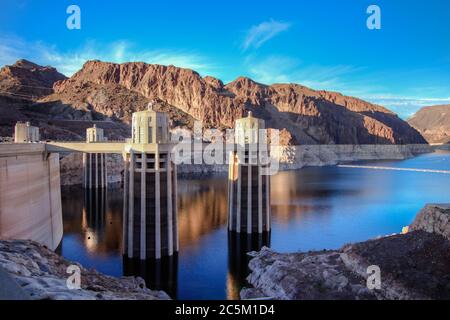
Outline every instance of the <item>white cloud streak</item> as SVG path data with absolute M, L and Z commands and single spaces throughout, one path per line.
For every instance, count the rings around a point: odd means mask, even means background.
M 374 94 L 377 92 L 385 92 L 386 89 L 383 83 L 382 77 L 372 77 L 364 67 L 360 67 L 349 65 L 305 65 L 300 61 L 291 57 L 271 55 L 261 59 L 253 55 L 248 55 L 245 61 L 245 66 L 250 77 L 257 81 L 265 84 L 282 83 L 297 83 L 311 88 L 317 90 L 325 90 L 341 92 L 341 93 L 361 98 L 367 101 L 384 106 L 396 113 L 402 118 L 406 119 L 411 116 L 421 108 L 425 106 L 441 104 L 450 104 L 450 98 L 432 97 L 405 97 L 386 94 Z M 422 88 L 415 90 L 418 92 L 433 92 L 433 88 Z
M 344 81 L 344 77 L 363 69 L 348 65 L 336 65 L 332 66 L 322 65 L 305 65 L 300 61 L 294 58 L 283 56 L 272 55 L 261 59 L 252 56 L 248 56 L 245 62 L 249 75 L 257 81 L 265 84 L 282 83 L 296 83 L 316 89 L 335 90 L 349 89 L 350 84 Z
M 67 76 L 70 76 L 79 70 L 86 61 L 91 60 L 98 60 L 119 63 L 139 61 L 153 64 L 174 65 L 178 67 L 189 68 L 204 74 L 209 73 L 216 68 L 213 64 L 209 63 L 207 58 L 195 52 L 180 50 L 160 49 L 156 50 L 142 50 L 136 49 L 134 45 L 126 41 L 117 41 L 106 45 L 90 41 L 81 46 L 70 51 L 59 51 L 56 46 L 38 42 L 29 43 L 19 38 L 7 37 L 0 37 L 0 65 L 12 64 L 19 59 L 23 58 L 42 65 L 49 65 L 54 67 Z
M 290 23 L 278 21 L 271 19 L 271 20 L 263 22 L 257 25 L 252 26 L 248 31 L 242 45 L 244 51 L 250 48 L 254 48 L 256 49 L 262 46 L 266 42 L 274 37 L 280 33 L 287 30 L 291 27 Z

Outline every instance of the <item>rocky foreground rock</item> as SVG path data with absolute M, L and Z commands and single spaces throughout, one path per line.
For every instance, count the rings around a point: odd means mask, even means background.
M 154 291 L 146 288 L 144 279 L 137 277 L 123 277 L 119 278 L 108 276 L 91 269 L 86 269 L 79 264 L 65 259 L 43 246 L 35 242 L 27 240 L 0 240 L 0 267 L 10 275 L 30 298 L 36 300 L 48 299 L 55 300 L 136 300 L 153 300 L 170 299 L 168 295 L 161 291 Z M 79 267 L 81 272 L 81 289 L 69 289 L 66 282 L 70 274 L 66 271 L 69 265 L 75 265 Z
M 450 299 L 450 205 L 427 205 L 419 214 L 406 234 L 398 234 L 355 244 L 349 244 L 338 250 L 332 250 L 285 254 L 274 252 L 268 248 L 264 248 L 259 252 L 252 252 L 249 266 L 251 273 L 247 279 L 254 288 L 246 288 L 241 291 L 241 298 L 270 297 L 276 299 L 299 299 L 303 300 L 314 299 Z M 373 265 L 379 266 L 381 273 L 381 289 L 367 289 L 368 267 Z

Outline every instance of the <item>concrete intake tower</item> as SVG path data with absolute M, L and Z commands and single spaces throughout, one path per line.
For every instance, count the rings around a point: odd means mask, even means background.
M 235 145 L 237 149 L 230 154 L 229 167 L 228 190 L 228 230 L 234 232 L 252 234 L 259 234 L 270 231 L 271 216 L 270 207 L 270 176 L 268 173 L 269 164 L 261 160 L 268 157 L 267 138 L 264 120 L 253 117 L 250 111 L 248 117 L 236 120 L 235 123 Z
M 177 180 L 176 167 L 172 160 L 169 127 L 169 119 L 167 113 L 155 112 L 149 107 L 147 111 L 135 112 L 132 117 L 132 139 L 125 145 L 124 159 L 125 163 L 124 176 L 124 212 L 123 216 L 124 226 L 123 235 L 124 255 L 129 258 L 138 258 L 142 260 L 151 259 L 159 259 L 167 256 L 171 256 L 178 252 L 177 203 Z
M 83 187 L 87 189 L 95 188 L 107 188 L 107 154 L 103 153 L 83 153 Z M 104 136 L 103 129 L 99 128 L 97 128 L 95 124 L 92 128 L 86 128 L 86 143 L 91 143 L 104 142 L 107 140 Z

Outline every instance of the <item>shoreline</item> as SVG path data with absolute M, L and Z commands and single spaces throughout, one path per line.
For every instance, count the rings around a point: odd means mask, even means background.
M 266 298 L 288 300 L 311 300 L 322 299 L 327 300 L 336 299 L 353 300 L 366 299 L 373 300 L 450 299 L 450 204 L 428 204 L 420 211 L 411 225 L 400 234 L 389 235 L 356 243 L 347 244 L 340 249 L 291 253 L 278 253 L 266 247 L 257 252 L 249 252 L 251 259 L 249 263 L 250 273 L 247 280 L 252 287 L 243 288 L 240 294 L 242 299 Z M 379 288 L 368 288 L 372 273 L 368 269 L 375 266 L 379 269 L 380 283 Z
M 403 160 L 417 156 L 422 154 L 434 152 L 437 148 L 427 144 L 421 144 L 417 145 L 317 145 L 283 146 L 274 150 L 275 156 L 279 161 L 279 171 L 287 171 L 300 169 L 306 167 L 314 167 L 331 166 L 341 164 L 363 161 L 394 160 Z M 82 165 L 81 154 L 74 153 L 61 158 L 61 186 L 82 185 Z M 225 174 L 228 170 L 228 164 L 218 165 L 194 164 L 182 164 L 177 166 L 178 176 L 183 177 L 188 175 L 192 177 L 199 177 L 210 176 L 216 174 Z M 112 187 L 121 185 L 122 179 L 123 162 L 121 155 L 110 155 L 108 158 L 108 182 Z M 194 153 L 192 157 L 196 157 Z

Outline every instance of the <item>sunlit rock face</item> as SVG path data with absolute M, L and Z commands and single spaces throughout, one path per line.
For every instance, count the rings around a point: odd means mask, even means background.
M 389 236 L 354 244 L 349 244 L 338 250 L 334 250 L 287 254 L 274 252 L 267 248 L 251 253 L 253 257 L 249 264 L 251 272 L 247 279 L 253 287 L 241 290 L 241 298 L 260 297 L 271 297 L 275 299 L 405 299 L 450 299 L 450 256 L 449 225 L 450 205 L 428 205 L 419 214 L 406 233 Z M 369 275 L 367 271 L 370 266 L 380 267 L 381 283 L 380 288 L 370 289 L 367 285 Z
M 410 118 L 407 120 L 410 125 L 418 130 L 426 139 L 430 143 L 450 143 L 450 105 L 437 105 L 433 106 L 424 107 L 417 112 Z
M 166 105 L 172 113 L 177 112 L 202 121 L 205 126 L 219 128 L 232 128 L 235 120 L 245 115 L 247 109 L 253 111 L 255 116 L 266 120 L 267 128 L 286 129 L 285 137 L 291 135 L 291 144 L 325 144 L 334 143 L 343 144 L 382 143 L 424 143 L 425 141 L 419 133 L 389 110 L 356 98 L 345 96 L 334 92 L 318 91 L 296 84 L 285 84 L 263 85 L 243 76 L 225 85 L 218 79 L 211 77 L 201 77 L 196 71 L 172 66 L 154 65 L 137 62 L 118 64 L 95 61 L 88 61 L 81 69 L 69 79 L 57 82 L 54 86 L 55 93 L 42 100 L 49 104 L 60 101 L 78 108 L 88 105 L 90 111 L 129 122 L 133 111 L 142 110 L 148 100 L 157 100 Z

